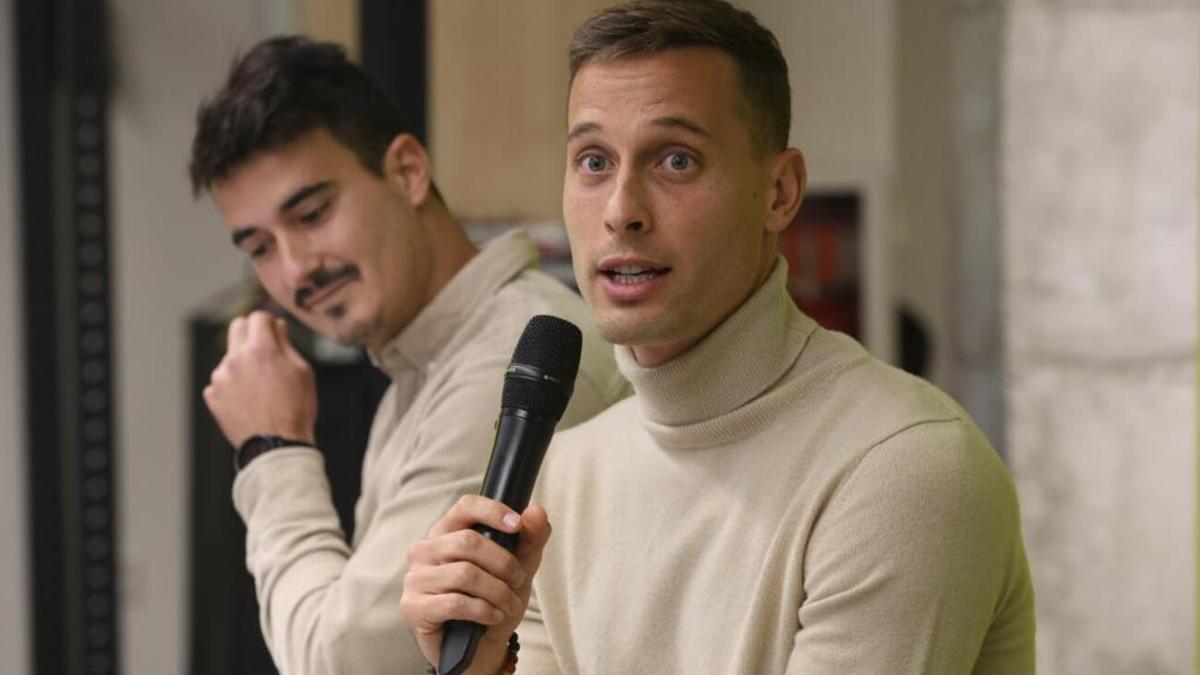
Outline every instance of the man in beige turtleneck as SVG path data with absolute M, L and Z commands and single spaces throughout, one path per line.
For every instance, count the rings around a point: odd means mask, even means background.
M 1028 674 L 1034 670 L 1033 592 L 1023 549 L 1016 496 L 1004 465 L 962 409 L 932 386 L 877 361 L 845 335 L 823 330 L 795 307 L 786 290 L 786 264 L 776 253 L 776 235 L 793 220 L 804 193 L 806 169 L 801 152 L 787 146 L 790 98 L 786 65 L 774 38 L 752 16 L 718 0 L 634 2 L 603 11 L 579 28 L 572 44 L 564 208 L 579 284 L 636 395 L 554 440 L 532 506 L 521 516 L 481 497 L 461 500 L 412 551 L 401 610 L 427 658 L 436 660 L 446 619 L 467 619 L 489 625 L 470 673 L 502 672 L 507 638 L 520 621 L 520 674 L 670 673 L 838 675 L 850 673 Z M 522 534 L 515 557 L 465 528 L 476 522 Z

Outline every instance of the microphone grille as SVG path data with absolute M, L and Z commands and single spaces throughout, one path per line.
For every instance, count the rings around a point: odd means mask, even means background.
M 525 409 L 537 414 L 559 419 L 566 407 L 572 392 L 579 365 L 582 343 L 582 335 L 578 327 L 566 320 L 551 315 L 537 315 L 530 319 L 513 353 L 512 364 L 533 368 L 556 381 L 536 381 L 521 377 L 506 376 L 502 399 L 502 406 Z

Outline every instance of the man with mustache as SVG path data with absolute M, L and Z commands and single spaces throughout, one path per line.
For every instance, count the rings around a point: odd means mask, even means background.
M 470 673 L 512 672 L 510 636 L 520 621 L 520 675 L 640 673 L 784 674 L 911 673 L 1032 673 L 1034 667 L 1033 594 L 1022 542 L 1016 496 L 1004 465 L 963 410 L 931 385 L 881 363 L 844 335 L 825 331 L 797 309 L 786 292 L 787 264 L 776 252 L 777 235 L 794 219 L 805 191 L 806 169 L 801 151 L 788 146 L 790 96 L 787 67 L 775 38 L 750 15 L 721 0 L 641 0 L 605 10 L 580 26 L 571 45 L 563 206 L 578 282 L 636 395 L 554 439 L 532 505 L 523 515 L 479 496 L 463 498 L 411 551 L 401 611 L 430 662 L 436 664 L 446 620 L 470 620 L 487 626 Z M 514 556 L 467 528 L 478 523 L 522 536 Z
M 348 543 L 339 527 L 320 453 L 313 447 L 316 398 L 311 368 L 289 343 L 283 321 L 260 311 L 230 322 L 227 352 L 204 391 L 205 402 L 237 453 L 233 501 L 247 525 L 247 564 L 256 581 L 264 636 L 280 671 L 293 675 L 416 672 L 424 661 L 394 610 L 400 598 L 404 553 L 460 495 L 477 492 L 488 460 L 505 367 L 528 319 L 535 314 L 556 314 L 581 326 L 585 337 L 579 375 L 564 427 L 586 419 L 627 393 L 608 348 L 599 339 L 578 296 L 536 269 L 537 252 L 525 233 L 511 232 L 477 251 L 434 187 L 427 152 L 405 128 L 398 106 L 335 46 L 294 37 L 262 42 L 235 63 L 223 88 L 199 107 L 190 171 L 195 192 L 209 191 L 238 248 L 246 254 L 263 288 L 277 303 L 316 332 L 343 343 L 362 345 L 392 382 L 376 413 L 365 458 L 353 540 Z

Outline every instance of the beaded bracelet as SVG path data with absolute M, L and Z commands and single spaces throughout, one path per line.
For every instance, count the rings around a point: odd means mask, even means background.
M 505 659 L 497 675 L 515 675 L 518 658 L 517 654 L 520 649 L 520 645 L 518 636 L 514 631 L 509 638 Z M 439 675 L 434 665 L 428 665 L 425 671 L 425 675 Z
M 517 633 L 513 632 L 509 638 L 505 660 L 500 670 L 499 675 L 515 675 L 518 659 L 517 655 L 520 649 L 520 645 Z

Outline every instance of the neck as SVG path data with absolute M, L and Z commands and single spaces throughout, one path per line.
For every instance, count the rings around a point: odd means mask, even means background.
M 700 342 L 674 360 L 656 367 L 635 363 L 631 349 L 616 349 L 619 370 L 631 383 L 639 399 L 647 429 L 663 447 L 712 447 L 711 443 L 718 438 L 725 442 L 741 437 L 772 416 L 760 405 L 751 405 L 778 382 L 795 363 L 816 324 L 797 310 L 786 290 L 787 263 L 781 258 L 766 282 L 726 320 Z
M 707 326 L 697 335 L 673 342 L 644 345 L 630 345 L 631 354 L 638 365 L 647 368 L 658 367 L 688 352 L 739 309 L 744 303 L 760 289 L 770 276 L 775 264 L 777 245 L 777 236 L 771 232 L 764 240 L 758 274 L 754 281 L 736 304 L 722 312 L 712 324 Z
M 425 297 L 423 298 L 422 307 L 428 306 L 456 274 L 478 253 L 478 249 L 468 237 L 462 227 L 438 200 L 431 200 L 429 204 L 423 205 L 417 212 L 420 227 L 427 233 L 432 257 Z M 368 342 L 363 345 L 373 354 L 378 354 L 400 331 L 396 330 L 377 340 Z
M 429 304 L 455 275 L 478 253 L 478 249 L 468 237 L 460 224 L 437 199 L 431 199 L 429 203 L 419 211 L 418 215 L 431 243 L 433 258 L 425 305 Z

